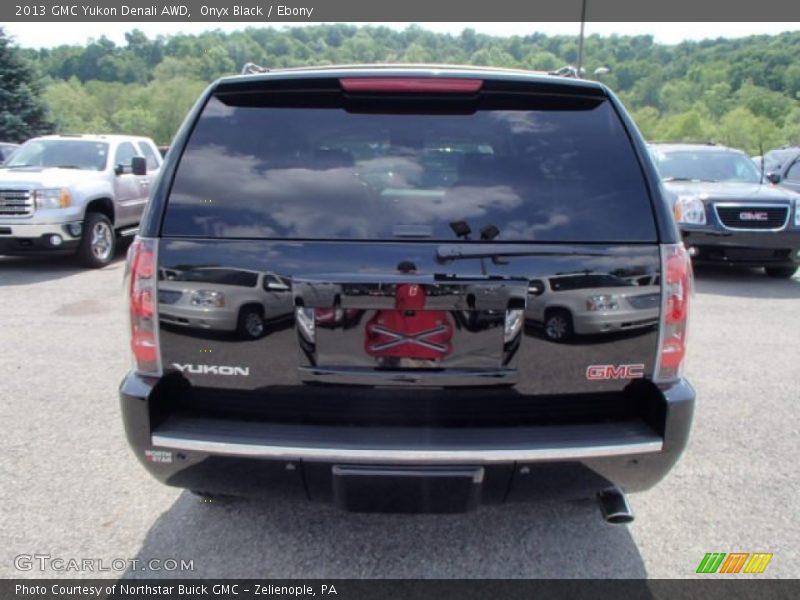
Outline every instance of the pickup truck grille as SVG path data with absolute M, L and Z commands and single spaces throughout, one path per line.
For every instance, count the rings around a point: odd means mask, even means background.
M 158 299 L 159 303 L 164 304 L 174 304 L 181 298 L 183 294 L 181 291 L 167 290 L 158 290 Z
M 714 205 L 721 224 L 726 228 L 734 230 L 779 230 L 785 227 L 788 220 L 789 205 L 778 205 L 718 203 Z
M 26 190 L 9 190 L 0 190 L 0 216 L 10 216 L 21 217 L 33 215 L 34 205 L 32 195 L 30 191 Z
M 655 294 L 646 294 L 628 297 L 627 300 L 634 309 L 648 309 L 660 307 L 661 295 L 657 293 Z

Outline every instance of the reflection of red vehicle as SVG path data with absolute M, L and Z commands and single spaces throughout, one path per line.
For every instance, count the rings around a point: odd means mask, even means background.
M 365 352 L 376 358 L 405 358 L 436 361 L 443 359 L 452 352 L 451 342 L 454 328 L 446 311 L 436 311 L 424 310 L 426 293 L 423 287 L 415 284 L 402 284 L 397 287 L 395 309 L 378 311 L 366 325 Z
M 330 328 L 334 328 L 338 326 L 342 326 L 349 328 L 357 324 L 364 311 L 357 309 L 327 308 L 317 308 L 315 311 L 315 324 L 320 327 Z

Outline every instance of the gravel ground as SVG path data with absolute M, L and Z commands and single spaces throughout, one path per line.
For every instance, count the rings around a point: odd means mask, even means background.
M 190 494 L 159 485 L 144 472 L 125 444 L 115 390 L 129 364 L 121 260 L 100 271 L 82 271 L 67 259 L 0 258 L 0 371 L 3 375 L 0 421 L 3 425 L 0 498 L 0 577 L 57 577 L 59 571 L 17 571 L 13 558 L 24 553 L 66 558 L 100 558 L 107 565 L 117 558 L 194 560 L 194 570 L 178 575 L 206 577 L 691 577 L 705 552 L 774 552 L 766 577 L 800 576 L 800 531 L 795 520 L 800 513 L 797 418 L 800 341 L 800 277 L 780 282 L 748 270 L 698 270 L 689 373 L 699 398 L 691 444 L 680 463 L 658 487 L 630 498 L 638 519 L 628 528 L 604 524 L 594 503 L 489 506 L 469 515 L 431 516 L 355 515 L 281 496 L 268 503 L 242 500 L 226 504 L 204 504 Z M 67 573 L 71 576 L 120 576 L 114 570 L 103 573 Z M 129 576 L 163 576 L 171 573 L 133 571 Z

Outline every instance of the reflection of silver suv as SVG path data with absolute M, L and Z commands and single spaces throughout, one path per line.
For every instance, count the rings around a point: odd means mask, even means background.
M 164 323 L 202 330 L 227 331 L 237 331 L 240 336 L 249 339 L 257 339 L 264 334 L 267 323 L 294 315 L 290 281 L 275 274 L 231 268 L 201 267 L 185 271 L 162 269 L 160 273 L 159 295 L 159 318 Z
M 575 335 L 588 335 L 633 330 L 653 326 L 658 323 L 660 295 L 660 286 L 653 276 L 632 277 L 618 277 L 613 275 L 585 273 L 556 276 L 532 282 L 525 312 L 527 320 L 542 324 L 546 337 L 555 341 L 564 341 Z
M 0 169 L 0 254 L 59 253 L 76 253 L 84 265 L 100 268 L 113 260 L 117 235 L 135 234 L 149 191 L 149 183 L 161 167 L 162 159 L 153 141 L 147 138 L 109 135 L 55 135 L 31 139 L 20 147 Z

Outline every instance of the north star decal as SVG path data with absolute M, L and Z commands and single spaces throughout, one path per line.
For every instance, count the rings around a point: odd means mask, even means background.
M 644 364 L 629 364 L 627 365 L 591 365 L 587 367 L 586 378 L 591 381 L 598 380 L 631 379 L 644 378 Z
M 249 376 L 249 367 L 228 366 L 210 365 L 203 365 L 181 364 L 174 363 L 171 365 L 181 372 L 186 372 L 192 374 L 218 375 L 229 376 Z

